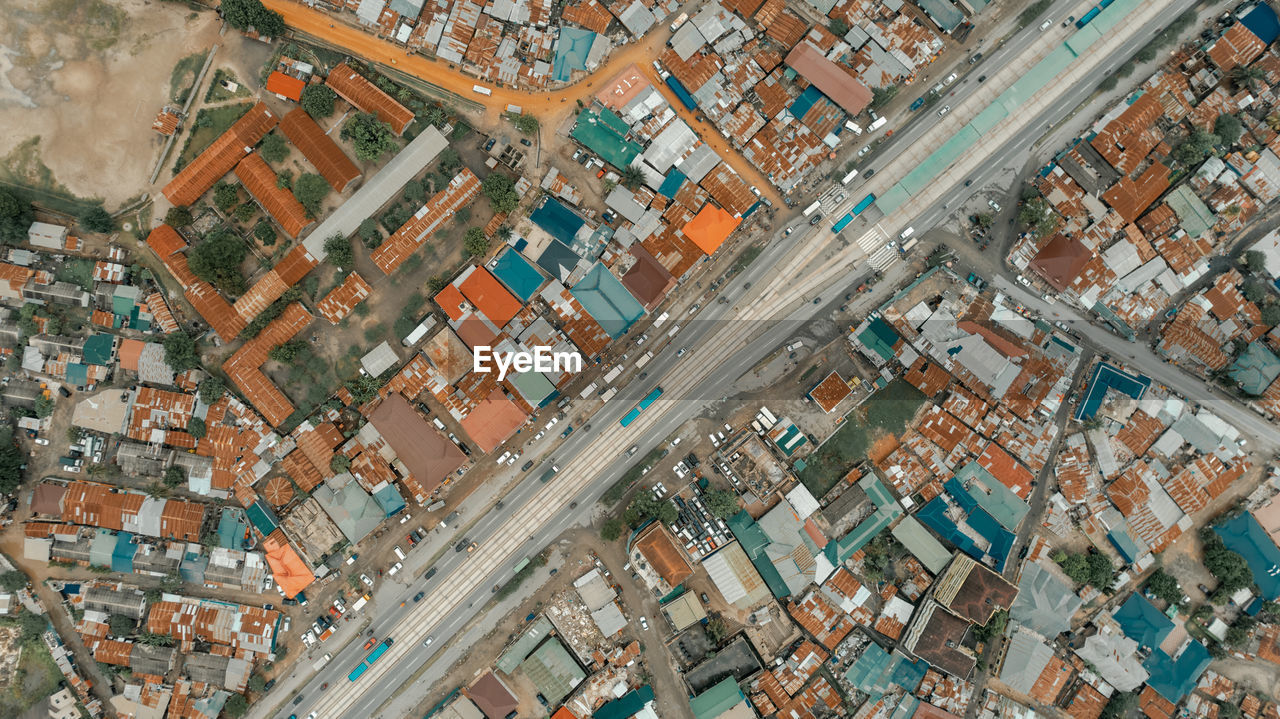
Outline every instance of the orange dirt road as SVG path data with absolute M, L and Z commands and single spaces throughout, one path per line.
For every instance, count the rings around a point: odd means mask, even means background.
M 521 106 L 522 111 L 537 116 L 543 127 L 554 128 L 577 109 L 576 101 L 595 94 L 594 82 L 606 82 L 628 65 L 636 63 L 651 83 L 661 91 L 678 114 L 749 184 L 757 187 L 777 205 L 782 201 L 770 182 L 711 127 L 701 132 L 695 114 L 676 101 L 667 88 L 654 75 L 651 60 L 657 56 L 670 34 L 668 28 L 660 25 L 639 41 L 616 49 L 599 69 L 571 86 L 549 91 L 497 87 L 492 83 L 469 76 L 441 61 L 408 51 L 403 47 L 345 23 L 341 19 L 290 0 L 263 0 L 264 6 L 281 14 L 286 24 L 299 33 L 321 39 L 368 61 L 388 66 L 463 97 L 483 103 L 488 117 L 493 121 L 509 105 Z M 477 95 L 472 88 L 478 84 L 491 88 L 491 96 Z

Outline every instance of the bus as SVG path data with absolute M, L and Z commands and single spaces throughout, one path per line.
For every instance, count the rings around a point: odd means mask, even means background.
M 868 194 L 865 198 L 858 203 L 852 210 L 852 214 L 856 216 L 867 209 L 875 201 L 876 197 L 874 194 Z
M 840 232 L 853 221 L 855 213 L 850 212 L 842 217 L 833 225 L 832 230 L 834 232 Z
M 512 570 L 513 574 L 517 574 L 529 565 L 530 561 L 528 557 L 526 557 L 515 565 Z
M 387 650 L 393 643 L 392 638 L 387 638 L 380 643 L 372 650 L 366 658 L 349 673 L 348 677 L 349 681 L 353 682 L 359 679 Z
M 623 417 L 620 422 L 623 427 L 627 427 L 639 417 L 642 411 L 648 408 L 661 395 L 663 391 L 661 387 L 657 386 Z
M 820 201 L 815 201 L 803 211 L 803 216 L 807 217 L 820 208 Z
M 842 180 L 842 185 L 847 185 L 859 174 L 858 170 L 854 169 L 844 176 Z
M 476 84 L 478 85 L 473 85 L 473 92 L 486 96 L 492 96 L 492 90 L 484 86 Z

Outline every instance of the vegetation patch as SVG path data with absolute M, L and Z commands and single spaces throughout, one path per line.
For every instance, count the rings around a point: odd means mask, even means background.
M 251 108 L 253 104 L 246 102 L 210 108 L 203 108 L 197 113 L 190 132 L 178 159 L 174 165 L 174 173 L 176 174 Z
M 173 102 L 181 104 L 185 102 L 194 85 L 195 81 L 208 53 L 204 52 L 198 52 L 187 56 L 179 60 L 175 65 L 171 73 L 170 82 L 170 97 Z

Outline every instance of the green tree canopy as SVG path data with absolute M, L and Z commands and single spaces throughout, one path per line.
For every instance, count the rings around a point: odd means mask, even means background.
M 626 528 L 626 524 L 618 517 L 610 517 L 602 524 L 601 531 L 601 538 L 609 543 L 618 540 L 622 535 Z
M 299 340 L 291 340 L 275 347 L 269 353 L 269 358 L 277 362 L 288 363 L 293 361 L 306 347 L 305 341 Z
M 333 114 L 335 107 L 336 93 L 326 85 L 320 84 L 307 86 L 301 93 L 300 104 L 307 113 L 314 118 L 326 118 Z
M 1174 159 L 1185 165 L 1193 165 L 1203 160 L 1218 142 L 1219 138 L 1215 135 L 1196 127 L 1188 137 L 1173 150 L 1172 155 Z
M 354 264 L 354 252 L 350 242 L 346 237 L 336 234 L 325 240 L 323 247 L 329 261 L 335 266 L 346 269 L 352 268 Z
M 35 399 L 34 411 L 37 418 L 46 418 L 52 416 L 54 409 L 54 400 L 50 397 L 46 397 L 42 395 Z
M 19 244 L 27 239 L 27 235 L 30 224 L 34 221 L 34 212 L 30 203 L 19 198 L 7 189 L 0 188 L 0 242 L 13 245 Z
M 632 165 L 621 169 L 620 174 L 620 184 L 630 190 L 636 190 L 644 183 L 644 175 L 641 169 L 637 166 Z
M 215 185 L 213 199 L 215 205 L 224 212 L 227 212 L 238 203 L 238 192 L 235 186 L 225 182 L 220 181 Z
M 6 424 L 0 424 L 0 493 L 12 493 L 18 488 L 22 480 L 25 461 L 23 454 L 15 442 L 13 436 L 13 426 Z
M 1254 580 L 1252 572 L 1242 556 L 1226 547 L 1220 537 L 1211 528 L 1204 528 L 1200 534 L 1203 545 L 1203 565 L 1220 582 L 1214 597 L 1219 599 L 1227 597 L 1242 588 L 1253 586 Z
M 182 330 L 165 336 L 162 343 L 165 351 L 165 362 L 178 373 L 198 366 L 199 360 L 194 340 Z
M 1266 257 L 1261 251 L 1255 250 L 1248 250 L 1241 256 L 1241 262 L 1250 273 L 1266 273 Z
M 24 588 L 28 583 L 28 578 L 23 572 L 16 570 L 10 570 L 0 573 L 0 588 L 8 592 L 15 592 Z
M 136 628 L 137 624 L 131 617 L 118 614 L 110 614 L 108 624 L 111 635 L 119 637 L 127 637 L 131 636 Z
M 711 488 L 704 493 L 703 498 L 711 514 L 717 518 L 724 519 L 734 515 L 739 511 L 738 498 L 732 491 L 716 488 Z
M 163 478 L 163 483 L 170 488 L 176 488 L 186 484 L 186 477 L 185 472 L 181 467 L 174 465 L 166 469 Z
M 198 390 L 200 400 L 207 405 L 211 405 L 219 399 L 225 393 L 226 389 L 225 384 L 221 378 L 214 376 L 210 376 L 200 383 Z
M 358 159 L 376 163 L 384 153 L 393 149 L 396 143 L 390 125 L 378 120 L 376 115 L 369 113 L 359 113 L 346 122 L 341 132 L 341 137 L 352 142 Z
M 539 122 L 536 116 L 526 113 L 521 114 L 511 113 L 506 113 L 507 119 L 522 133 L 526 135 L 531 135 L 536 133 L 539 128 Z
M 247 289 L 246 281 L 240 271 L 240 266 L 247 254 L 247 247 L 234 233 L 226 229 L 220 229 L 212 232 L 200 243 L 187 253 L 188 266 L 196 276 L 210 282 L 228 294 L 239 295 Z
M 371 217 L 363 220 L 359 226 L 358 233 L 363 243 L 368 248 L 373 249 L 380 245 L 382 241 L 382 236 L 377 221 Z
M 336 453 L 332 457 L 330 463 L 330 469 L 336 473 L 343 473 L 349 471 L 351 464 L 351 459 L 344 455 Z
M 254 229 L 254 236 L 264 245 L 269 246 L 274 244 L 277 238 L 277 234 L 270 222 L 264 219 L 257 224 Z
M 515 182 L 508 176 L 498 172 L 492 172 L 482 181 L 482 191 L 489 200 L 495 212 L 502 213 L 511 213 L 519 203 L 519 197 L 514 188 Z
M 1146 589 L 1158 598 L 1175 605 L 1179 603 L 1183 595 L 1176 579 L 1161 568 L 1157 568 L 1146 582 Z
M 1264 324 L 1274 327 L 1280 324 L 1280 303 L 1271 302 L 1262 307 L 1261 312 L 1261 319 Z
M 304 173 L 293 184 L 293 192 L 295 196 L 307 211 L 308 215 L 314 218 L 318 215 L 323 202 L 329 193 L 330 187 L 321 175 L 311 173 Z
M 206 435 L 207 429 L 205 421 L 198 417 L 192 417 L 189 421 L 186 432 L 196 439 L 201 439 Z
M 82 227 L 91 232 L 100 233 L 111 232 L 114 228 L 114 222 L 110 215 L 103 207 L 95 205 L 80 215 L 79 220 Z
M 165 222 L 173 227 L 183 227 L 188 225 L 194 220 L 188 207 L 182 206 L 175 206 L 170 208 L 166 213 Z
M 463 248 L 466 253 L 475 257 L 483 257 L 488 254 L 489 244 L 489 240 L 484 234 L 483 229 L 476 227 L 470 227 L 464 235 Z
M 241 31 L 252 29 L 261 35 L 274 38 L 284 33 L 285 25 L 281 15 L 266 8 L 260 0 L 221 0 L 220 11 L 223 17 L 230 26 Z
M 247 711 L 249 705 L 246 697 L 242 694 L 231 694 L 224 704 L 222 712 L 229 719 L 240 719 Z
M 1243 130 L 1243 126 L 1240 120 L 1232 114 L 1219 114 L 1215 121 L 1214 128 L 1214 134 L 1220 139 L 1223 144 L 1232 145 L 1241 137 Z
M 289 151 L 289 147 L 285 138 L 277 132 L 271 132 L 263 138 L 259 147 L 259 151 L 263 159 L 270 163 L 275 164 L 282 162 L 288 157 Z

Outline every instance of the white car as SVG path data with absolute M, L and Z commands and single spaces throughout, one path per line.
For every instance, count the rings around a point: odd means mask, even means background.
M 1030 287 L 1030 281 L 1024 276 L 1019 273 L 1016 277 L 1016 281 L 1026 287 Z
M 957 74 L 953 72 L 949 75 L 943 80 L 943 84 L 948 86 L 954 82 L 957 78 Z
M 397 573 L 402 569 L 402 564 L 399 562 L 397 562 L 391 566 L 388 571 L 388 576 L 393 576 Z
M 559 420 L 559 417 L 553 417 L 546 425 L 546 429 L 549 429 L 557 424 Z
M 995 200 L 989 200 L 988 203 L 989 207 L 996 211 L 1000 211 L 1001 207 Z
M 291 627 L 291 617 L 287 616 L 283 619 L 282 627 L 282 631 L 287 633 Z
M 676 437 L 671 441 L 670 446 L 674 448 L 675 447 L 679 445 L 681 441 L 681 437 Z
M 371 588 L 375 585 L 373 581 L 367 574 L 362 573 L 359 577 L 361 582 L 367 586 Z
M 732 427 L 729 423 L 725 423 L 723 426 L 725 431 L 728 432 L 732 432 Z
M 860 149 L 857 155 L 858 157 L 862 157 L 869 153 L 872 149 L 870 145 L 868 145 Z
M 411 514 L 407 512 L 404 513 L 399 521 L 400 524 L 404 524 L 408 522 L 411 518 Z
M 496 460 L 497 464 L 503 464 L 509 459 L 511 455 L 511 451 L 506 451 Z
M 517 460 L 521 457 L 521 453 L 519 452 L 514 453 L 507 462 L 508 465 L 514 465 Z
M 423 647 L 429 647 L 434 641 L 434 636 L 428 636 L 423 642 Z
M 546 434 L 546 430 L 541 430 L 537 433 L 536 433 L 533 439 L 536 441 L 536 440 L 540 440 Z
M 941 108 L 937 113 L 939 117 L 946 115 L 950 109 L 949 105 Z
M 648 631 L 649 627 L 646 616 L 642 616 L 639 618 L 639 622 L 643 630 Z
M 46 446 L 50 444 L 49 439 L 40 437 L 34 440 L 36 445 Z
M 305 646 L 309 648 L 314 646 L 316 642 L 315 634 L 313 630 L 309 629 L 302 635 L 302 640 Z
M 714 447 L 719 447 L 719 443 L 714 434 L 709 434 L 708 436 Z

